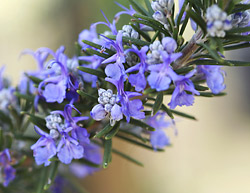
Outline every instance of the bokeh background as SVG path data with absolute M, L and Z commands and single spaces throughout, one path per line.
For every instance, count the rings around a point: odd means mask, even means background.
M 190 193 L 250 193 L 250 107 L 249 103 L 250 95 L 249 79 L 250 69 L 246 68 L 223 68 L 227 73 L 226 81 L 227 87 L 227 96 L 215 98 L 205 98 L 197 97 L 194 106 L 182 109 L 186 112 L 195 115 L 199 121 L 193 121 L 177 118 L 178 136 L 174 136 L 174 130 L 168 130 L 173 146 L 166 149 L 165 153 L 157 153 L 135 147 L 117 139 L 113 145 L 130 154 L 145 164 L 144 169 L 114 155 L 112 165 L 107 169 L 81 180 L 86 189 L 91 193 Z M 72 56 L 74 52 L 74 43 L 77 39 L 79 32 L 94 22 L 104 20 L 100 11 L 102 9 L 110 20 L 120 8 L 114 4 L 112 0 L 38 0 L 34 1 L 28 0 L 1 0 L 0 5 L 0 65 L 6 65 L 6 72 L 16 84 L 22 71 L 36 68 L 34 60 L 29 56 L 19 57 L 22 50 L 28 48 L 35 50 L 39 47 L 49 47 L 55 50 L 61 45 L 67 46 L 66 53 Z M 243 50 L 236 53 L 229 53 L 228 56 L 234 59 L 246 59 L 250 50 Z M 121 4 L 128 5 L 127 0 L 118 0 Z M 186 37 L 190 37 L 192 32 L 190 30 Z M 124 16 L 122 20 L 126 21 L 128 17 Z M 167 103 L 170 98 L 165 98 Z M 104 28 L 98 28 L 102 32 Z

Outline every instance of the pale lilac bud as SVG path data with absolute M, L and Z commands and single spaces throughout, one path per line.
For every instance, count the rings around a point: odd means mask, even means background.
M 106 112 L 103 106 L 104 105 L 98 104 L 94 106 L 90 113 L 91 117 L 95 120 L 99 121 L 105 118 L 107 113 Z
M 175 40 L 174 39 L 169 37 L 166 37 L 162 39 L 162 44 L 164 48 L 164 50 L 168 52 L 169 54 L 174 53 L 174 52 L 177 48 L 177 44 Z

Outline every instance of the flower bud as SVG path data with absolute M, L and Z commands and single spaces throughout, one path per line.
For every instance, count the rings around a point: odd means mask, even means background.
M 106 112 L 103 106 L 104 105 L 98 104 L 94 106 L 90 113 L 91 116 L 94 120 L 99 121 L 105 118 L 107 113 Z

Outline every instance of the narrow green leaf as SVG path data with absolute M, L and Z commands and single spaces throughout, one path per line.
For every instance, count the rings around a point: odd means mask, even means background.
M 151 116 L 155 115 L 160 109 L 162 105 L 163 101 L 163 92 L 159 92 L 159 94 L 158 94 L 154 104 L 152 108 L 152 115 Z
M 40 175 L 40 179 L 38 181 L 38 185 L 36 193 L 43 193 L 44 191 L 43 187 L 45 187 L 43 186 L 47 183 L 47 179 L 49 168 L 50 167 L 43 167 Z
M 61 162 L 58 161 L 56 161 L 52 163 L 49 169 L 48 180 L 47 184 L 45 184 L 43 188 L 44 190 L 48 190 L 50 188 L 54 181 L 58 170 L 59 163 Z
M 15 108 L 12 108 L 14 107 L 10 105 L 8 108 L 10 113 L 14 119 L 15 120 L 14 124 L 17 129 L 20 129 L 22 121 L 21 118 L 22 118 L 20 114 L 19 116 L 19 114 Z
M 105 139 L 108 140 L 112 138 L 116 135 L 119 130 L 120 122 L 117 122 L 110 132 L 105 135 Z
M 117 137 L 128 142 L 133 144 L 147 149 L 152 150 L 154 151 L 155 149 L 152 147 L 143 143 L 137 141 L 121 135 L 117 134 L 116 137 Z M 164 149 L 159 149 L 159 148 L 155 150 L 157 151 L 164 152 Z
M 112 139 L 108 139 L 110 140 L 104 140 L 104 151 L 103 162 L 102 166 L 103 164 L 103 168 L 107 168 L 112 159 L 112 153 L 111 155 L 112 149 Z
M 154 10 L 152 9 L 151 4 L 149 0 L 144 0 L 146 6 L 150 15 L 152 16 L 154 14 Z
M 240 33 L 249 32 L 250 31 L 250 27 L 238 27 L 236 28 L 232 28 L 232 29 L 227 31 L 227 33 Z
M 174 110 L 171 109 L 171 111 L 172 113 L 177 115 L 180 116 L 190 119 L 195 120 L 197 120 L 194 116 L 190 115 L 189 114 Z
M 250 47 L 250 43 L 248 42 L 246 43 L 237 44 L 235 45 L 225 46 L 224 49 L 226 51 L 234 50 L 239 49 L 246 48 Z
M 207 97 L 211 97 L 220 96 L 224 96 L 227 94 L 223 92 L 222 93 L 216 94 L 209 92 L 200 92 L 200 95 L 197 96 Z
M 156 32 L 152 38 L 151 41 L 152 44 L 160 34 L 159 30 L 158 32 L 157 30 Z
M 87 93 L 81 90 L 77 90 L 77 93 L 84 99 L 88 99 L 94 102 L 97 102 L 98 100 L 98 98 Z
M 101 166 L 101 165 L 94 163 L 90 161 L 85 158 L 82 158 L 78 160 L 78 162 L 86 165 L 92 167 L 96 168 L 100 168 Z
M 18 92 L 14 92 L 14 95 L 21 99 L 25 99 L 25 100 L 33 102 L 34 100 L 34 96 L 30 95 L 25 95 Z
M 170 109 L 164 104 L 162 104 L 161 109 L 162 110 L 167 113 L 170 118 L 173 119 L 174 119 L 174 117 Z
M 0 150 L 1 152 L 4 148 L 4 139 L 3 130 L 4 129 L 0 128 Z
M 139 12 L 144 15 L 151 16 L 150 13 L 145 10 L 145 8 L 141 6 L 142 5 L 133 0 L 129 0 L 129 1 L 134 8 Z
M 194 84 L 196 90 L 201 91 L 205 91 L 210 89 L 207 87 L 196 84 Z
M 10 117 L 11 116 L 6 115 L 1 109 L 0 111 L 0 119 L 1 121 L 10 125 L 13 126 L 12 121 Z
M 143 163 L 142 163 L 139 161 L 131 157 L 130 156 L 123 153 L 115 149 L 112 149 L 112 152 L 120 156 L 125 159 L 128 159 L 126 160 L 133 162 L 131 163 L 135 163 L 135 164 L 143 167 L 144 166 Z
M 100 138 L 112 130 L 113 126 L 109 125 L 111 124 L 109 122 L 103 129 L 94 136 L 96 138 Z
M 127 129 L 121 129 L 120 128 L 119 133 L 122 133 L 135 137 L 135 138 L 140 140 L 145 143 L 149 140 L 148 139 L 141 136 L 137 134 L 132 131 L 130 133 L 130 128 L 129 130 Z
M 126 37 L 122 37 L 123 42 L 126 43 L 133 44 L 139 46 L 151 45 L 150 44 L 150 42 L 148 42 L 137 39 Z M 114 35 L 108 35 L 107 37 L 113 40 L 116 40 L 116 36 Z
M 199 45 L 206 49 L 211 56 L 216 60 L 219 62 L 223 62 L 224 61 L 219 55 L 216 50 L 211 49 L 209 46 L 203 43 L 198 43 L 198 45 Z
M 137 14 L 133 14 L 133 17 L 140 19 L 142 19 L 153 24 L 153 25 L 158 26 L 164 29 L 164 25 L 159 22 L 153 18 L 152 17 L 148 17 L 143 15 Z
M 131 19 L 131 21 L 137 23 L 142 24 L 148 26 L 152 28 L 156 31 L 158 31 L 166 35 L 167 36 L 171 36 L 169 32 L 168 31 L 164 29 L 159 26 L 155 25 L 151 22 L 143 20 L 137 19 Z
M 177 69 L 174 71 L 178 74 L 185 74 L 189 72 L 195 68 L 192 66 L 188 66 L 190 67 L 183 67 L 179 69 Z
M 47 130 L 46 123 L 45 119 L 34 115 L 27 112 L 23 112 L 22 110 L 21 114 L 24 114 L 29 116 L 29 118 L 30 122 L 31 122 L 35 125 L 39 127 L 39 128 L 43 130 Z
M 90 74 L 94 75 L 100 78 L 105 78 L 106 76 L 104 72 L 99 70 L 94 69 L 81 66 L 77 67 L 78 70 L 79 68 L 79 70 L 84 72 Z
M 188 1 L 186 0 L 185 0 L 181 9 L 177 18 L 177 21 L 176 26 L 179 26 L 181 22 L 181 20 L 185 11 Z
M 188 14 L 185 18 L 181 27 L 181 29 L 179 33 L 180 36 L 182 36 L 185 31 L 187 25 L 189 20 L 189 16 Z
M 241 42 L 249 42 L 250 40 L 250 35 L 238 35 L 226 34 L 226 35 L 223 39 L 234 41 Z
M 156 129 L 151 126 L 147 124 L 146 123 L 136 119 L 131 118 L 129 123 L 133 125 L 138 126 L 150 131 L 156 131 L 154 130 Z
M 42 79 L 40 79 L 34 76 L 30 75 L 26 73 L 24 74 L 32 81 L 36 84 L 40 84 L 41 81 L 42 83 Z
M 235 6 L 231 13 L 235 13 L 242 12 L 246 10 L 250 9 L 250 4 L 239 4 L 235 5 Z
M 250 66 L 250 62 L 238 61 L 229 60 L 225 60 L 226 63 L 220 63 L 214 60 L 210 60 L 209 59 L 205 60 L 196 60 L 192 62 L 192 64 L 201 65 L 214 65 L 229 66 Z
M 5 137 L 5 144 L 6 148 L 11 149 L 13 140 L 13 136 L 10 134 L 6 134 Z
M 102 50 L 103 48 L 104 47 L 100 45 L 87 40 L 82 40 L 82 42 L 88 45 L 97 49 Z M 104 48 L 105 52 L 106 52 L 111 55 L 115 54 L 115 52 L 107 48 Z
M 99 56 L 106 59 L 110 57 L 110 56 L 100 52 L 92 49 L 90 48 L 86 48 L 86 52 L 90 54 Z

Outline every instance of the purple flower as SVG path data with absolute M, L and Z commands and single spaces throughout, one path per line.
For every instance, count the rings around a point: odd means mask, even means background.
M 36 131 L 41 137 L 35 144 L 31 146 L 32 151 L 33 149 L 33 154 L 35 158 L 35 160 L 38 166 L 39 165 L 43 164 L 46 166 L 50 165 L 51 162 L 48 160 L 50 159 L 56 155 L 56 144 L 54 139 L 47 133 L 41 130 L 39 127 L 35 126 L 35 129 Z
M 194 100 L 194 94 L 199 95 L 200 95 L 198 91 L 194 88 L 194 84 L 193 83 L 190 79 L 196 72 L 196 70 L 193 70 L 184 76 L 182 75 L 178 75 L 173 78 L 174 83 L 175 85 L 175 89 L 172 95 L 172 96 L 171 100 L 169 104 L 171 109 L 173 109 L 177 106 L 182 106 L 184 105 L 189 106 L 193 104 Z M 189 92 L 193 94 L 190 94 L 186 93 L 187 90 Z
M 51 162 L 48 160 L 56 155 L 61 162 L 67 164 L 71 163 L 72 159 L 81 159 L 84 155 L 84 150 L 83 145 L 89 143 L 89 135 L 86 129 L 79 126 L 76 124 L 80 121 L 88 119 L 88 117 L 72 117 L 72 109 L 78 110 L 72 105 L 73 101 L 69 104 L 65 105 L 64 111 L 53 111 L 50 115 L 45 118 L 47 127 L 50 131 L 49 134 L 43 131 L 35 125 L 36 132 L 42 137 L 30 148 L 34 151 L 34 156 L 37 164 L 39 165 L 44 163 L 45 166 L 49 166 Z M 60 116 L 60 115 L 64 118 L 64 123 Z
M 121 3 L 115 2 L 117 5 L 123 9 L 124 10 L 119 12 L 115 15 L 114 20 L 118 21 L 121 15 L 126 14 L 131 16 L 135 14 L 136 14 L 136 12 L 133 8 L 131 4 L 130 7 L 130 9 L 127 8 L 120 4 Z
M 79 84 L 78 77 L 75 77 L 75 73 L 73 73 L 74 69 L 70 69 L 76 67 L 76 65 L 70 66 L 69 61 L 67 57 L 63 52 L 64 52 L 64 48 L 62 45 L 55 53 L 51 50 L 48 48 L 40 48 L 39 51 L 51 54 L 54 58 L 55 59 L 50 60 L 46 67 L 50 69 L 49 74 L 50 72 L 49 77 L 44 78 L 44 79 L 39 85 L 38 90 L 41 95 L 45 98 L 46 102 L 53 103 L 51 102 L 56 102 L 61 103 L 66 98 L 69 100 L 73 100 L 71 99 L 77 100 L 79 96 L 76 92 L 78 88 Z M 77 61 L 76 57 L 75 59 L 72 59 Z M 44 90 L 42 89 L 44 86 Z
M 62 163 L 67 164 L 71 163 L 72 159 L 79 159 L 83 157 L 84 150 L 82 146 L 73 138 L 68 135 L 68 133 L 62 130 L 61 132 L 62 136 L 62 138 L 59 143 L 57 147 L 57 155 L 59 159 Z
M 113 35 L 117 35 L 117 31 L 115 23 L 116 23 L 115 19 L 114 18 L 112 25 L 107 18 L 102 10 L 101 11 L 107 23 L 103 22 L 97 22 L 91 25 L 96 25 L 94 26 L 101 24 L 103 24 L 110 28 L 110 29 L 113 34 Z
M 136 92 L 132 92 L 124 91 L 124 78 L 122 75 L 119 80 L 115 80 L 110 78 L 106 78 L 105 80 L 111 83 L 116 86 L 117 90 L 117 102 L 120 102 L 121 106 L 121 110 L 122 112 L 126 117 L 127 122 L 131 121 L 130 120 L 130 117 L 132 117 L 136 119 L 144 119 L 145 117 L 145 113 L 140 111 L 144 109 L 142 102 L 138 99 L 131 100 L 129 99 L 136 96 L 140 96 L 141 94 Z M 117 111 L 119 114 L 120 117 L 120 111 Z
M 99 42 L 98 35 L 96 32 L 96 25 L 93 24 L 91 25 L 89 30 L 87 29 L 85 29 L 81 32 L 80 33 L 78 37 L 78 44 L 83 48 L 81 49 L 86 50 L 86 48 L 92 47 L 82 42 L 82 40 L 86 40 L 90 41 L 94 43 L 98 43 Z
M 116 37 L 116 41 L 111 40 L 109 39 L 104 36 L 110 43 L 112 47 L 116 50 L 116 54 L 113 55 L 107 59 L 102 62 L 103 64 L 106 63 L 110 63 L 115 62 L 115 63 L 107 65 L 105 69 L 105 72 L 107 76 L 112 78 L 113 79 L 119 80 L 121 76 L 125 75 L 125 70 L 123 64 L 126 61 L 124 52 L 122 42 L 122 32 L 119 32 Z
M 159 148 L 163 149 L 165 146 L 170 145 L 170 140 L 169 138 L 164 131 L 164 129 L 165 129 L 171 125 L 171 123 L 167 121 L 166 120 L 167 114 L 163 112 L 158 112 L 157 114 L 152 117 L 148 118 L 146 122 L 157 130 L 150 132 L 150 142 L 152 146 L 155 150 L 158 148 Z
M 224 90 L 226 87 L 224 83 L 224 79 L 225 73 L 221 68 L 220 66 L 204 65 L 202 66 L 198 66 L 198 71 L 204 74 L 206 81 L 208 86 L 214 94 L 217 94 Z
M 132 45 L 132 49 L 127 49 L 125 53 L 132 52 L 136 53 L 140 59 L 140 63 L 136 64 L 135 66 L 131 67 L 130 68 L 126 70 L 126 73 L 134 72 L 135 71 L 140 71 L 136 74 L 130 74 L 130 76 L 128 78 L 131 85 L 135 87 L 135 90 L 139 92 L 139 91 L 143 91 L 145 89 L 147 82 L 144 74 L 147 69 L 147 65 L 148 66 L 146 62 L 147 56 L 148 46 L 145 46 L 140 49 L 142 50 L 138 50 L 138 49 L 136 46 Z
M 2 183 L 4 187 L 7 187 L 9 183 L 15 179 L 16 170 L 11 166 L 11 158 L 10 154 L 9 149 L 6 149 L 1 152 L 0 153 L 0 163 L 1 171 L 0 176 L 1 174 L 1 179 L 0 183 Z
M 151 72 L 147 79 L 150 86 L 158 91 L 162 91 L 168 89 L 171 82 L 171 79 L 176 76 L 176 74 L 172 69 L 170 65 L 173 62 L 177 59 L 183 54 L 179 53 L 174 53 L 177 47 L 177 43 L 174 39 L 169 37 L 166 37 L 162 39 L 162 46 L 164 50 L 165 51 L 158 51 L 162 57 L 163 63 L 161 64 L 150 65 L 148 68 Z
M 163 58 L 163 62 L 162 64 L 150 65 L 148 68 L 151 72 L 147 79 L 149 84 L 151 87 L 152 88 L 158 90 L 156 91 L 160 91 L 167 90 L 168 89 L 171 82 L 171 80 L 176 74 L 172 69 L 170 65 L 172 62 L 181 56 L 181 53 L 176 53 L 168 54 L 168 53 L 163 51 L 161 54 Z

